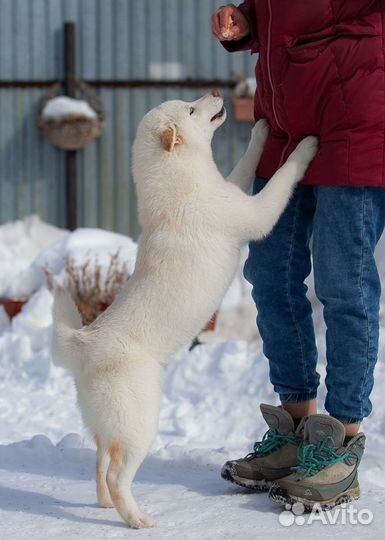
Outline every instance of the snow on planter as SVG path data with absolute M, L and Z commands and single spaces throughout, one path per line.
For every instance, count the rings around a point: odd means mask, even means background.
M 97 119 L 97 114 L 86 101 L 72 98 L 65 96 L 58 96 L 46 102 L 46 103 L 42 110 L 42 115 L 43 119 L 61 119 L 67 117 L 82 117 L 92 119 Z

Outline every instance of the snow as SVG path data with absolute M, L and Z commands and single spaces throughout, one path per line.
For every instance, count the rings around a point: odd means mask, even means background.
M 94 256 L 104 268 L 117 249 L 132 270 L 135 261 L 136 244 L 128 237 L 95 229 L 80 229 L 72 233 L 44 224 L 36 216 L 0 227 L 0 292 L 31 296 L 21 313 L 10 322 L 0 307 L 0 539 L 62 540 L 80 537 L 97 539 L 133 537 L 167 539 L 207 539 L 304 538 L 310 531 L 315 540 L 326 538 L 324 533 L 343 538 L 383 539 L 385 491 L 385 419 L 383 403 L 385 336 L 381 331 L 379 360 L 373 397 L 374 412 L 364 426 L 369 441 L 361 469 L 362 498 L 353 506 L 359 510 L 370 509 L 375 517 L 370 525 L 342 524 L 340 519 L 330 532 L 322 523 L 284 527 L 278 519 L 282 510 L 265 496 L 247 492 L 223 481 L 218 473 L 225 459 L 243 456 L 266 429 L 259 412 L 260 402 L 278 404 L 268 382 L 267 365 L 261 351 L 261 343 L 254 325 L 255 310 L 250 300 L 250 288 L 238 274 L 222 305 L 217 332 L 203 336 L 208 342 L 189 353 L 186 348 L 174 356 L 167 370 L 159 433 L 151 453 L 138 473 L 134 486 L 135 493 L 144 510 L 156 519 L 157 528 L 138 532 L 127 530 L 114 509 L 101 509 L 96 506 L 94 470 L 95 454 L 93 443 L 81 424 L 72 379 L 64 370 L 51 365 L 49 350 L 52 296 L 45 284 L 43 269 L 47 267 L 57 276 L 62 275 L 66 255 L 80 263 Z M 320 354 L 319 372 L 324 376 L 325 369 L 322 313 L 310 281 L 309 295 L 313 303 Z M 377 252 L 381 276 L 385 275 L 385 245 L 383 241 Z
M 64 269 L 66 258 L 73 260 L 75 264 L 80 266 L 89 260 L 93 264 L 97 263 L 106 270 L 112 255 L 119 253 L 119 259 L 126 264 L 129 273 L 133 272 L 137 248 L 135 242 L 129 238 L 119 234 L 98 229 L 79 229 L 71 234 L 70 233 L 42 223 L 36 215 L 22 222 L 18 222 L 0 227 L 0 253 L 6 262 L 0 270 L 0 296 L 17 299 L 28 298 L 45 284 L 45 271 L 48 271 L 59 279 Z M 25 230 L 29 231 L 26 239 L 22 234 Z
M 86 101 L 63 96 L 59 96 L 48 100 L 42 111 L 42 117 L 47 120 L 58 120 L 66 117 L 77 116 L 93 119 L 97 119 L 97 114 Z
M 23 298 L 23 292 L 16 289 L 23 286 L 19 277 L 24 270 L 28 269 L 34 259 L 43 251 L 54 242 L 66 236 L 68 232 L 42 222 L 37 215 L 33 215 L 22 220 L 5 224 L 0 227 L 0 296 L 10 297 Z

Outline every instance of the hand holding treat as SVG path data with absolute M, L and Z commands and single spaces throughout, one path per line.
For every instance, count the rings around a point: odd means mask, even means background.
M 218 40 L 223 41 L 239 40 L 249 34 L 250 30 L 248 21 L 241 11 L 235 6 L 230 4 L 219 9 L 212 17 L 212 31 L 214 35 Z

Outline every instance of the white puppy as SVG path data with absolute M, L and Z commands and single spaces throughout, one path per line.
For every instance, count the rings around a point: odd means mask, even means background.
M 141 122 L 133 148 L 133 167 L 142 229 L 135 271 L 114 303 L 91 325 L 82 328 L 79 314 L 70 296 L 62 290 L 55 295 L 53 348 L 55 363 L 73 370 L 78 394 L 78 399 L 84 422 L 94 436 L 97 446 L 97 492 L 99 504 L 104 507 L 114 506 L 126 523 L 135 528 L 153 526 L 152 520 L 139 510 L 131 491 L 132 482 L 156 435 L 160 405 L 164 362 L 176 351 L 190 342 L 205 325 L 217 308 L 238 267 L 241 246 L 247 241 L 261 239 L 270 232 L 285 208 L 295 186 L 303 177 L 308 166 L 317 151 L 317 139 L 310 137 L 302 141 L 261 192 L 255 196 L 246 195 L 262 152 L 268 129 L 266 121 L 259 121 L 253 129 L 251 140 L 245 154 L 228 178 L 224 179 L 213 162 L 211 142 L 214 131 L 224 122 L 226 114 L 220 93 L 213 92 L 192 103 L 169 101 L 150 111 Z

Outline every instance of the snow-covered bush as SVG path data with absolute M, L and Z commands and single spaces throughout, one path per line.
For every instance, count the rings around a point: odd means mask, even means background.
M 108 266 L 104 267 L 95 259 L 89 259 L 79 264 L 72 257 L 67 257 L 65 262 L 64 277 L 62 285 L 70 291 L 77 305 L 82 317 L 84 324 L 89 324 L 95 320 L 113 301 L 129 278 L 130 276 L 127 263 L 119 257 L 119 251 L 112 255 Z M 54 276 L 49 270 L 45 270 L 48 287 L 51 291 L 55 288 L 56 281 Z

